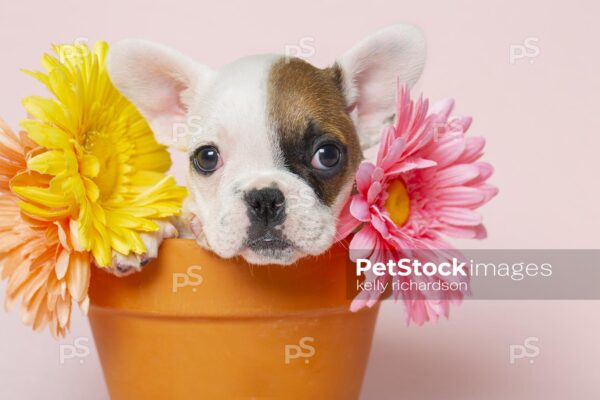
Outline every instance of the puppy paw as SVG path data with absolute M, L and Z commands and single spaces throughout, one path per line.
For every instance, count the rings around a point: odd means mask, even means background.
M 132 253 L 128 255 L 124 255 L 113 250 L 112 263 L 110 267 L 104 269 L 108 272 L 119 277 L 130 275 L 135 272 L 139 272 L 146 265 L 158 256 L 158 250 L 163 240 L 178 237 L 178 232 L 174 225 L 168 221 L 155 221 L 160 227 L 158 231 L 147 233 L 139 234 L 146 247 L 146 253 L 140 255 Z
M 139 272 L 143 267 L 152 260 L 145 254 L 140 255 L 134 254 L 124 255 L 120 253 L 113 251 L 112 263 L 110 267 L 104 269 L 105 271 L 110 273 L 116 276 L 121 277 L 129 275 L 135 272 Z

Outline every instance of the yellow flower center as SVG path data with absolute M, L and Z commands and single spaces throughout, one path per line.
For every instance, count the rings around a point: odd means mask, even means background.
M 403 181 L 399 179 L 389 185 L 387 192 L 388 193 L 388 197 L 385 203 L 385 207 L 391 219 L 397 226 L 401 226 L 405 224 L 409 216 L 410 210 L 410 200 L 407 189 Z
M 93 179 L 99 190 L 101 199 L 106 200 L 111 197 L 114 191 L 118 186 L 119 171 L 118 154 L 115 150 L 115 139 L 106 133 L 97 131 L 91 131 L 86 134 L 84 145 L 86 153 L 94 156 L 99 164 L 99 173 Z

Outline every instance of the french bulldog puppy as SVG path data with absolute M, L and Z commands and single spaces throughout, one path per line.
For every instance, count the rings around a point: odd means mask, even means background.
M 394 114 L 396 83 L 412 85 L 421 74 L 425 60 L 425 41 L 420 31 L 413 26 L 395 25 L 377 32 L 358 43 L 328 68 L 320 69 L 300 59 L 283 55 L 258 55 L 245 57 L 217 70 L 198 63 L 171 49 L 143 40 L 124 40 L 113 45 L 108 58 L 109 75 L 116 86 L 139 110 L 147 120 L 159 142 L 188 153 L 187 184 L 189 196 L 184 205 L 184 215 L 180 221 L 161 221 L 161 231 L 143 236 L 148 249 L 147 255 L 114 256 L 113 272 L 122 274 L 135 270 L 155 256 L 163 238 L 177 235 L 176 225 L 182 235 L 192 234 L 200 245 L 225 258 L 240 256 L 252 264 L 291 264 L 303 256 L 321 254 L 333 244 L 340 209 L 351 192 L 356 170 L 363 157 L 362 150 L 378 143 L 381 126 Z

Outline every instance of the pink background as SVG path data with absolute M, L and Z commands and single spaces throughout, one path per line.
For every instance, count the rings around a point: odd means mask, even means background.
M 279 0 L 220 2 L 163 0 L 147 1 L 53 1 L 40 5 L 28 0 L 3 2 L 0 8 L 0 42 L 2 46 L 0 113 L 13 127 L 24 115 L 18 99 L 41 90 L 40 86 L 20 72 L 19 68 L 38 68 L 40 55 L 52 43 L 105 39 L 110 42 L 130 36 L 160 41 L 214 67 L 250 53 L 285 51 L 286 46 L 299 45 L 302 38 L 313 38 L 315 54 L 308 60 L 323 67 L 368 33 L 401 20 L 422 27 L 429 42 L 428 64 L 419 86 L 432 100 L 450 95 L 458 99 L 458 111 L 476 116 L 472 131 L 489 139 L 487 157 L 498 169 L 492 181 L 501 188 L 501 194 L 482 210 L 490 235 L 486 241 L 474 244 L 481 248 L 598 248 L 600 221 L 599 159 L 600 123 L 597 115 L 600 87 L 600 69 L 598 7 L 595 1 L 498 1 L 314 1 L 287 3 Z M 364 399 L 525 399 L 600 398 L 600 367 L 597 358 L 600 354 L 598 302 L 494 302 L 470 301 L 453 310 L 451 320 L 420 328 L 404 326 L 401 306 L 385 303 L 379 321 L 363 393 Z M 57 343 L 45 332 L 39 335 L 20 325 L 16 311 L 0 316 L 0 398 L 106 399 L 107 394 L 94 348 L 88 357 L 59 362 L 59 344 L 70 344 L 77 338 L 92 338 L 87 321 L 75 310 L 71 336 Z M 538 337 L 540 353 L 536 359 L 509 362 L 509 345 L 522 344 L 527 337 Z M 522 45 L 527 38 L 537 38 L 537 56 L 509 62 L 510 45 Z

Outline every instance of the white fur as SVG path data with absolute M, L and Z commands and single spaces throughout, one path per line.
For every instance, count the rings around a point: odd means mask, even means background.
M 250 262 L 258 264 L 277 262 L 287 264 L 304 255 L 320 253 L 328 248 L 334 235 L 335 221 L 330 209 L 321 204 L 308 184 L 285 168 L 275 133 L 267 120 L 267 83 L 269 71 L 273 63 L 279 60 L 280 56 L 267 55 L 247 57 L 226 66 L 214 74 L 214 79 L 205 92 L 198 95 L 199 101 L 190 103 L 189 114 L 198 118 L 199 126 L 191 136 L 190 155 L 196 147 L 208 144 L 217 144 L 225 165 L 209 177 L 202 176 L 192 171 L 187 175 L 191 201 L 186 202 L 188 211 L 197 217 L 202 227 L 199 243 L 205 244 L 222 257 L 242 256 Z M 282 227 L 283 233 L 295 246 L 273 258 L 258 254 L 245 247 L 247 229 L 250 223 L 243 198 L 245 193 L 252 189 L 260 189 L 274 184 L 284 193 L 288 205 L 286 209 L 286 220 Z M 308 199 L 309 206 L 290 207 L 291 200 L 303 196 Z
M 196 93 L 202 92 L 207 83 L 211 80 L 213 72 L 209 67 L 196 63 L 179 53 L 161 45 L 142 40 L 130 39 L 119 42 L 110 49 L 107 63 L 111 80 L 125 96 L 131 99 L 148 121 L 158 141 L 164 144 L 181 149 L 186 149 L 185 143 L 173 137 L 173 131 L 175 124 L 187 124 L 187 107 L 196 97 Z
M 114 83 L 139 109 L 146 118 L 161 143 L 192 153 L 198 147 L 209 144 L 218 146 L 224 165 L 210 176 L 200 175 L 188 166 L 187 184 L 190 194 L 184 205 L 187 224 L 201 246 L 208 248 L 225 258 L 241 255 L 250 262 L 257 264 L 273 263 L 288 264 L 305 255 L 321 253 L 331 246 L 335 233 L 337 216 L 352 187 L 351 182 L 343 188 L 331 207 L 324 205 L 306 182 L 285 168 L 274 127 L 270 126 L 267 115 L 267 87 L 270 67 L 283 56 L 267 55 L 246 57 L 215 71 L 169 49 L 146 41 L 128 40 L 113 45 L 109 57 L 109 73 Z M 361 42 L 337 61 L 344 73 L 345 95 L 363 145 L 372 145 L 385 118 L 393 114 L 396 78 L 411 85 L 418 78 L 423 66 L 425 49 L 423 38 L 415 27 L 395 26 L 381 31 Z M 243 198 L 245 192 L 274 184 L 284 193 L 286 200 L 286 219 L 279 228 L 293 245 L 289 250 L 260 255 L 246 247 L 249 219 Z M 155 241 L 149 245 L 157 248 L 163 233 L 159 232 Z M 149 248 L 149 256 L 155 256 L 156 248 Z M 131 259 L 117 261 L 127 264 Z
M 364 39 L 337 60 L 344 73 L 344 85 L 345 95 L 361 140 L 361 146 L 366 149 L 376 144 L 379 139 L 381 127 L 385 120 L 394 114 L 394 110 L 397 81 L 410 87 L 417 81 L 423 70 L 426 57 L 426 44 L 424 36 L 418 28 L 408 25 L 393 25 L 377 32 Z

